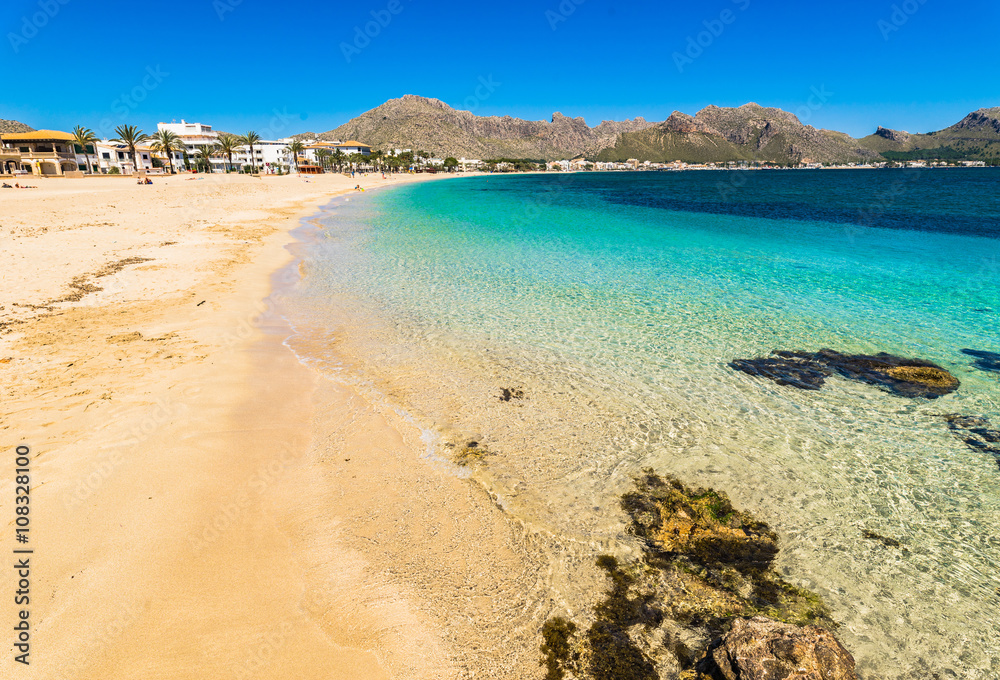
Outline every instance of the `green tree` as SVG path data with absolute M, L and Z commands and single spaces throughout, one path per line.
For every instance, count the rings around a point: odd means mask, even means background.
M 118 136 L 114 141 L 124 144 L 128 147 L 132 158 L 133 170 L 134 174 L 138 169 L 136 151 L 136 146 L 150 138 L 143 131 L 136 126 L 130 125 L 119 125 L 115 131 Z
M 453 157 L 449 157 L 444 160 L 444 168 L 450 172 L 454 172 L 459 165 L 459 161 Z
M 345 155 L 341 149 L 337 148 L 333 154 L 334 163 L 338 170 L 342 170 L 343 164 L 344 158 L 345 160 Z
M 206 172 L 211 173 L 213 172 L 212 159 L 215 154 L 218 153 L 218 147 L 215 145 L 207 145 L 200 148 L 199 153 L 199 165 L 203 164 Z
M 304 152 L 304 144 L 299 140 L 295 140 L 289 144 L 288 149 L 292 156 L 296 172 L 298 172 L 298 156 Z
M 328 149 L 319 149 L 316 153 L 317 158 L 319 161 L 321 167 L 325 170 L 328 166 L 330 157 L 333 155 Z
M 150 138 L 152 141 L 151 148 L 155 151 L 166 154 L 169 162 L 170 174 L 174 174 L 173 158 L 173 154 L 184 150 L 184 144 L 178 135 L 171 131 L 167 130 L 160 130 Z
M 223 133 L 218 136 L 218 140 L 216 146 L 217 152 L 227 157 L 227 165 L 226 172 L 229 173 L 232 169 L 232 157 L 242 144 L 241 140 L 237 136 L 227 133 Z
M 257 169 L 255 164 L 254 145 L 261 141 L 261 137 L 254 131 L 249 131 L 239 138 L 241 145 L 248 146 L 250 151 L 250 158 L 251 172 L 256 175 Z
M 88 171 L 91 175 L 94 171 L 90 161 L 90 155 L 87 147 L 94 144 L 99 140 L 95 133 L 90 129 L 77 125 L 74 129 L 74 144 L 80 146 L 87 160 Z

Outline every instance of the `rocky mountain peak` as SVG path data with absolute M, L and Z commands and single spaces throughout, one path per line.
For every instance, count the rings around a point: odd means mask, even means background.
M 35 130 L 35 129 L 21 122 L 13 120 L 0 119 L 0 134 L 6 133 L 11 134 L 18 133 L 31 132 Z
M 904 143 L 912 136 L 907 132 L 890 129 L 879 126 L 874 135 L 896 142 Z
M 953 129 L 960 130 L 1000 134 L 1000 107 L 993 108 L 985 108 L 971 113 L 953 127 Z

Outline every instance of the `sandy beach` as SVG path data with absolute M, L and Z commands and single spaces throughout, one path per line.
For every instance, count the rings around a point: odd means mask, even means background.
M 22 443 L 31 449 L 30 544 L 30 559 L 31 678 L 404 678 L 539 676 L 536 628 L 510 622 L 540 620 L 546 612 L 528 612 L 542 567 L 522 534 L 481 488 L 422 460 L 421 432 L 390 409 L 371 403 L 346 387 L 322 380 L 281 343 L 290 332 L 266 298 L 299 276 L 288 248 L 292 230 L 338 193 L 429 178 L 425 176 L 370 177 L 157 177 L 150 187 L 125 179 L 34 180 L 38 189 L 0 191 L 3 278 L 0 314 L 1 429 L 9 452 Z M 15 486 L 12 471 L 0 481 L 3 508 L 11 508 Z M 16 620 L 18 606 L 4 598 L 4 621 Z M 13 545 L 14 515 L 7 515 L 5 545 Z

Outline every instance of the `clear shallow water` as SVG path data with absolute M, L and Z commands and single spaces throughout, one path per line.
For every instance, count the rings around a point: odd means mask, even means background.
M 553 565 L 550 585 L 566 608 L 579 610 L 593 594 L 573 585 L 568 564 L 601 549 L 628 550 L 616 499 L 645 465 L 730 492 L 734 500 L 773 524 L 783 538 L 779 566 L 789 580 L 822 593 L 843 625 L 839 635 L 855 654 L 865 678 L 1000 678 L 1000 470 L 991 456 L 973 451 L 949 433 L 940 413 L 984 415 L 1000 426 L 1000 378 L 972 367 L 962 347 L 1000 352 L 1000 172 L 992 170 L 616 174 L 492 177 L 428 183 L 333 203 L 304 259 L 305 276 L 289 308 L 296 352 L 332 376 L 376 392 L 435 434 L 432 456 L 447 460 L 447 444 L 475 438 L 491 453 L 470 471 L 517 517 L 548 539 Z M 733 372 L 726 363 L 779 350 L 823 348 L 853 353 L 883 351 L 937 361 L 961 378 L 960 392 L 932 402 L 898 398 L 869 387 L 833 378 L 821 392 L 802 392 Z M 898 539 L 907 553 L 863 538 L 864 529 Z M 527 398 L 505 402 L 497 398 L 502 387 L 522 388 Z

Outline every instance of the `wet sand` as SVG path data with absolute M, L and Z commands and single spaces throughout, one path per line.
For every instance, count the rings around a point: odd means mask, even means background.
M 143 188 L 126 179 L 38 180 L 39 189 L 0 191 L 3 278 L 0 311 L 0 371 L 4 377 L 0 426 L 9 452 L 21 443 L 31 447 L 31 678 L 302 678 L 540 677 L 534 624 L 511 628 L 509 621 L 538 621 L 546 612 L 524 612 L 539 600 L 541 564 L 529 540 L 480 487 L 425 459 L 421 432 L 390 409 L 367 401 L 349 388 L 322 380 L 282 343 L 289 331 L 266 298 L 298 275 L 287 247 L 292 229 L 336 193 L 415 179 L 348 178 L 329 175 L 315 178 L 218 176 L 162 178 Z M 13 473 L 0 480 L 1 507 L 12 507 Z M 0 615 L 13 622 L 17 609 L 6 596 Z M 13 547 L 12 515 L 4 543 Z

